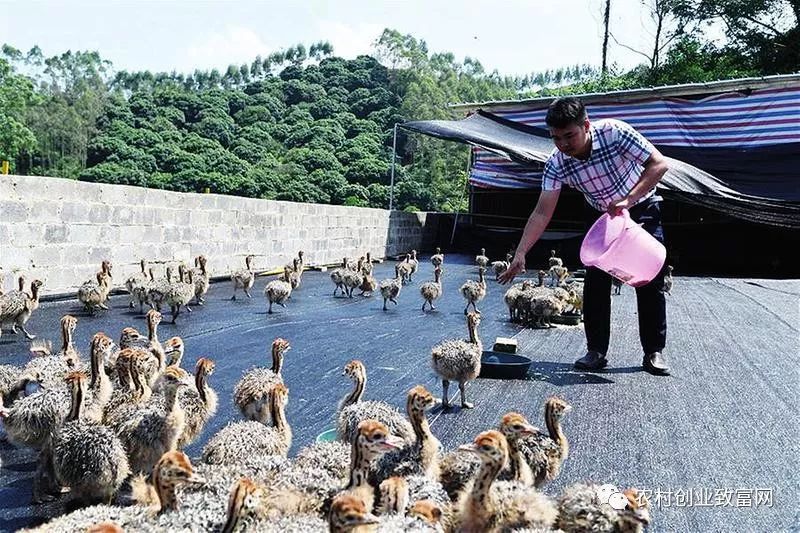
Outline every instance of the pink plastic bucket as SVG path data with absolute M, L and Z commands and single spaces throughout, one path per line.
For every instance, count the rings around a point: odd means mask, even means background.
M 593 225 L 584 238 L 580 252 L 580 259 L 584 265 L 596 267 L 606 272 L 627 284 L 636 287 L 649 283 L 662 270 L 666 257 L 666 249 L 660 242 L 630 218 L 629 210 L 623 210 L 621 215 L 612 218 L 607 214 L 602 215 Z

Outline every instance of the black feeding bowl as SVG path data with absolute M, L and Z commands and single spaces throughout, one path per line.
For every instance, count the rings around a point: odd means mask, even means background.
M 525 377 L 532 362 L 530 358 L 524 356 L 502 352 L 489 350 L 485 350 L 482 355 L 481 362 L 481 371 L 479 377 L 484 378 L 507 379 L 521 379 Z
M 567 314 L 565 315 L 553 315 L 550 319 L 551 323 L 563 325 L 571 325 L 573 326 L 580 325 L 582 319 L 581 315 L 577 314 Z

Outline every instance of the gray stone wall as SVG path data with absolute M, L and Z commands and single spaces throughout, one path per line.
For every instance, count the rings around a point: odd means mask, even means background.
M 94 275 L 103 259 L 112 261 L 115 287 L 121 285 L 127 276 L 137 271 L 140 258 L 154 264 L 157 276 L 169 264 L 192 263 L 194 256 L 206 255 L 212 276 L 220 276 L 244 267 L 244 256 L 253 253 L 256 270 L 268 270 L 289 263 L 298 250 L 304 250 L 308 264 L 321 265 L 339 262 L 343 256 L 358 257 L 369 251 L 376 259 L 421 247 L 426 221 L 426 213 L 390 212 L 386 210 L 253 199 L 211 194 L 181 193 L 127 186 L 89 183 L 57 178 L 20 176 L 0 176 L 0 275 L 3 289 L 14 288 L 18 274 L 45 281 L 44 294 L 67 294 Z

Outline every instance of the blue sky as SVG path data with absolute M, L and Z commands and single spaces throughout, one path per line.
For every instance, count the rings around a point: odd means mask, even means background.
M 522 74 L 581 63 L 600 64 L 603 0 L 421 0 L 242 1 L 156 0 L 91 2 L 76 0 L 70 1 L 0 0 L 1 21 L 0 40 L 25 51 L 37 43 L 47 56 L 70 50 L 97 50 L 119 70 L 188 71 L 214 68 L 225 69 L 229 63 L 239 64 L 295 44 L 327 40 L 333 44 L 336 55 L 351 57 L 370 52 L 372 43 L 386 26 L 425 40 L 431 51 L 450 51 L 460 60 L 467 56 L 479 59 L 488 71 L 496 69 L 503 74 Z M 612 30 L 619 41 L 643 51 L 651 47 L 650 22 L 640 0 L 612 0 Z M 612 42 L 609 49 L 610 60 L 623 67 L 632 67 L 644 59 Z

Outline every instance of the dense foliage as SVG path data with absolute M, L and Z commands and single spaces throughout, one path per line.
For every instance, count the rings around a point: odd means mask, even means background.
M 375 207 L 388 207 L 394 125 L 407 120 L 456 118 L 448 103 L 511 99 L 523 96 L 590 92 L 798 71 L 800 67 L 800 3 L 796 0 L 649 0 L 658 29 L 653 46 L 642 65 L 628 72 L 602 72 L 589 66 L 572 66 L 515 78 L 485 72 L 480 63 L 469 58 L 459 63 L 451 53 L 431 53 L 423 40 L 388 29 L 375 41 L 374 54 L 350 60 L 335 57 L 329 43 L 296 46 L 223 71 L 196 71 L 190 74 L 115 71 L 97 52 L 70 52 L 47 58 L 37 46 L 26 53 L 4 44 L 0 61 L 0 159 L 9 159 L 16 173 L 48 175 L 184 191 L 206 191 L 243 196 Z M 462 146 L 398 132 L 394 206 L 398 209 L 463 210 L 468 150 Z M 729 38 L 723 47 L 705 39 L 705 26 L 722 22 Z

